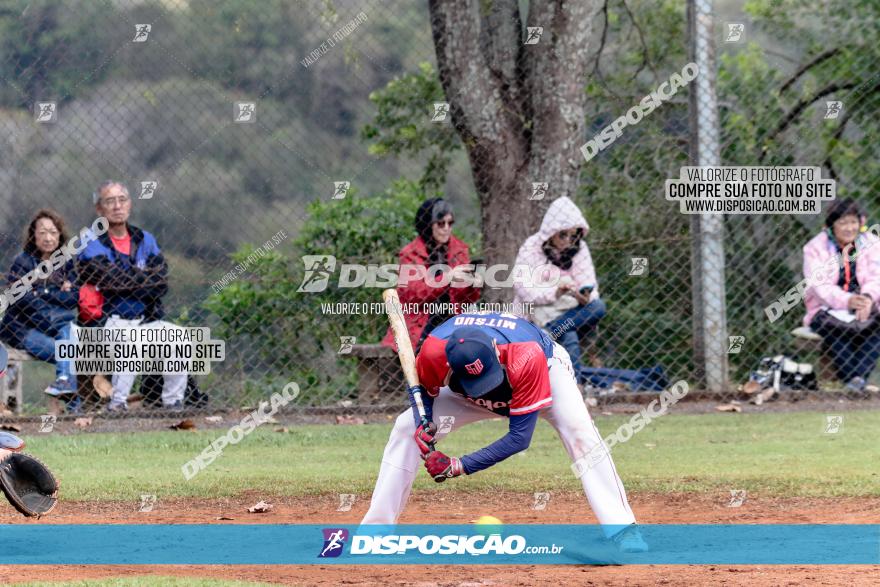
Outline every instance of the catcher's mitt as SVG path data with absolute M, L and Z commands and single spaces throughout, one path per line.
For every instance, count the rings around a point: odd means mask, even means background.
M 10 453 L 0 464 L 0 485 L 9 502 L 20 512 L 26 516 L 38 518 L 52 511 L 57 502 L 58 482 L 48 468 L 35 458 L 22 453 Z

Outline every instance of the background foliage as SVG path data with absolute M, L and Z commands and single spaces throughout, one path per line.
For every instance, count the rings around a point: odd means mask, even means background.
M 386 330 L 384 316 L 326 316 L 320 302 L 377 301 L 377 292 L 364 289 L 328 291 L 319 295 L 298 295 L 303 254 L 332 254 L 343 261 L 386 263 L 414 236 L 413 214 L 421 199 L 440 193 L 456 206 L 456 231 L 477 251 L 480 247 L 479 213 L 464 150 L 450 125 L 430 122 L 433 103 L 444 99 L 437 75 L 427 9 L 421 4 L 321 0 L 300 2 L 227 0 L 49 1 L 1 0 L 0 5 L 0 193 L 6 212 L 0 219 L 0 250 L 5 267 L 19 250 L 21 229 L 37 207 L 54 206 L 75 229 L 92 222 L 91 191 L 105 177 L 121 178 L 136 190 L 142 180 L 159 180 L 160 190 L 153 200 L 135 200 L 132 222 L 155 233 L 171 263 L 172 289 L 166 304 L 171 320 L 214 326 L 226 340 L 232 358 L 204 383 L 221 402 L 237 405 L 295 378 L 310 390 L 301 401 L 323 405 L 349 396 L 354 385 L 352 360 L 335 354 L 342 334 L 375 343 Z M 860 198 L 872 213 L 877 210 L 878 162 L 878 4 L 872 0 L 808 3 L 792 0 L 716 1 L 718 86 L 725 165 L 819 165 L 838 181 L 838 194 Z M 609 315 L 602 324 L 598 350 L 607 366 L 633 368 L 661 363 L 673 377 L 692 373 L 690 221 L 662 199 L 662 185 L 688 160 L 688 96 L 683 90 L 584 167 L 577 199 L 591 225 L 590 244 Z M 799 280 L 801 247 L 820 227 L 821 217 L 730 216 L 726 218 L 728 331 L 748 339 L 741 355 L 732 356 L 733 379 L 742 379 L 761 355 L 792 349 L 788 330 L 802 318 L 797 311 L 770 325 L 762 308 Z M 595 69 L 583 87 L 589 98 L 587 140 L 689 61 L 684 0 L 608 0 L 593 43 Z M 211 285 L 280 228 L 292 237 L 217 294 Z M 361 12 L 367 20 L 307 68 L 302 60 Z M 237 100 L 257 103 L 256 123 L 236 125 L 231 116 Z M 57 123 L 34 123 L 34 102 L 58 101 Z M 747 25 L 743 42 L 723 43 L 728 21 Z M 648 277 L 628 276 L 632 257 L 649 257 Z M 331 200 L 334 181 L 352 181 L 352 190 L 344 200 Z M 153 25 L 148 43 L 131 43 L 137 22 Z M 824 120 L 826 99 L 845 103 L 840 119 Z

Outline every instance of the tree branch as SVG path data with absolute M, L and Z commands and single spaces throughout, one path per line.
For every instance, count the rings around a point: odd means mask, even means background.
M 805 109 L 821 98 L 837 91 L 852 89 L 857 85 L 852 83 L 840 85 L 833 83 L 827 86 L 809 98 L 801 100 L 783 119 L 778 126 L 759 142 L 764 145 L 773 140 L 791 124 L 793 120 L 799 116 Z M 759 161 L 763 160 L 766 150 L 762 150 L 759 156 Z
M 530 144 L 529 174 L 536 181 L 550 181 L 552 190 L 558 195 L 573 196 L 578 185 L 579 173 L 583 158 L 578 150 L 585 139 L 585 117 L 586 95 L 584 91 L 591 56 L 590 45 L 595 19 L 604 5 L 604 0 L 532 0 L 530 7 L 529 26 L 544 26 L 544 34 L 538 44 L 528 46 L 526 83 L 531 101 L 530 109 L 534 123 Z
M 645 65 L 649 67 L 654 75 L 655 82 L 657 80 L 658 76 L 656 69 L 650 59 L 648 48 L 645 39 L 644 34 L 640 26 L 636 20 L 626 1 L 627 0 L 621 0 L 625 10 L 638 34 L 642 47 L 642 62 L 639 67 L 630 79 L 630 80 L 634 80 L 640 72 L 644 69 Z
M 619 102 L 623 102 L 622 98 L 611 86 L 606 83 L 604 76 L 601 71 L 600 64 L 601 57 L 604 51 L 607 39 L 607 35 L 609 23 L 608 18 L 608 0 L 604 0 L 602 9 L 603 19 L 603 27 L 599 47 L 596 53 L 593 69 L 591 73 L 596 76 L 602 86 Z
M 501 89 L 496 76 L 492 74 L 480 46 L 479 7 L 475 0 L 429 0 L 429 10 L 439 74 L 450 108 L 453 124 L 465 143 L 477 140 L 500 141 L 503 133 L 498 97 Z
M 790 87 L 803 75 L 814 66 L 818 65 L 837 54 L 841 50 L 838 48 L 834 48 L 817 55 L 814 59 L 800 67 L 780 88 L 780 93 L 785 92 Z
M 833 179 L 838 179 L 832 163 L 832 154 L 835 146 L 842 136 L 848 124 L 854 115 L 868 100 L 864 99 L 856 99 L 845 111 L 839 122 L 839 124 L 832 136 L 832 141 L 828 148 L 823 164 L 828 168 Z M 860 94 L 860 96 L 870 95 L 880 90 L 880 83 L 877 83 L 872 89 L 865 93 Z
M 598 49 L 596 53 L 593 69 L 593 74 L 597 75 L 602 80 L 602 75 L 600 67 L 600 60 L 605 47 L 608 29 L 608 16 L 607 12 L 608 6 L 608 0 L 604 0 L 602 10 L 601 10 L 603 17 L 603 27 Z
M 480 47 L 488 67 L 499 81 L 505 86 L 513 86 L 517 78 L 516 67 L 520 49 L 523 45 L 521 41 L 522 28 L 517 0 L 493 0 L 486 11 L 481 7 Z

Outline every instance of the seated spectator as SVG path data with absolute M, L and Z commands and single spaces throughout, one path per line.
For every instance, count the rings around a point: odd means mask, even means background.
M 839 380 L 845 382 L 848 391 L 860 393 L 866 390 L 866 381 L 880 357 L 880 322 L 876 305 L 880 297 L 880 242 L 876 235 L 865 231 L 866 216 L 860 205 L 851 199 L 834 201 L 827 212 L 824 230 L 810 240 L 804 248 L 804 273 L 808 280 L 804 298 L 807 312 L 803 323 L 822 337 L 823 351 L 831 357 Z
M 161 299 L 168 292 L 167 265 L 154 236 L 148 232 L 128 223 L 131 207 L 129 192 L 125 185 L 117 181 L 109 180 L 102 183 L 92 196 L 98 215 L 108 218 L 109 231 L 91 242 L 78 256 L 78 275 L 80 285 L 98 297 L 100 308 L 87 325 L 102 325 L 108 328 L 178 328 L 173 324 L 163 321 L 164 313 Z M 182 410 L 187 380 L 187 373 L 165 373 L 162 394 L 162 406 L 177 411 Z M 112 398 L 107 408 L 110 413 L 127 410 L 127 400 L 136 377 L 135 373 L 113 373 L 112 378 Z
M 405 272 L 404 265 L 425 267 L 424 277 L 408 279 L 398 285 L 397 291 L 402 304 L 458 304 L 456 312 L 440 313 L 429 313 L 430 307 L 418 312 L 404 314 L 412 345 L 416 352 L 430 331 L 456 313 L 462 313 L 461 305 L 475 303 L 480 297 L 480 288 L 463 285 L 468 282 L 472 283 L 474 267 L 470 263 L 468 246 L 452 234 L 454 215 L 452 208 L 444 199 L 432 198 L 422 203 L 416 214 L 415 227 L 418 236 L 404 247 L 399 253 L 400 273 L 402 278 Z M 428 266 L 445 265 L 450 266 L 450 272 L 446 274 L 428 272 Z M 381 344 L 394 348 L 393 331 L 389 328 Z M 447 284 L 443 286 L 434 285 L 445 280 Z
M 66 396 L 72 402 L 67 405 L 73 411 L 77 405 L 76 392 L 76 381 L 69 361 L 55 361 L 55 340 L 69 340 L 77 305 L 78 289 L 75 285 L 74 264 L 71 260 L 42 279 L 38 276 L 23 296 L 9 306 L 0 326 L 0 338 L 10 346 L 26 351 L 38 359 L 57 365 L 55 380 L 44 392 L 54 396 Z M 25 231 L 23 251 L 16 256 L 7 275 L 8 284 L 13 284 L 32 271 L 69 240 L 63 220 L 57 212 L 49 209 L 41 209 L 35 215 Z
M 531 306 L 532 314 L 528 317 L 549 332 L 554 339 L 567 350 L 579 382 L 583 383 L 585 379 L 580 371 L 581 343 L 595 331 L 595 327 L 606 314 L 605 303 L 600 299 L 595 271 L 588 247 L 584 240 L 590 228 L 578 207 L 567 197 L 560 197 L 552 203 L 544 216 L 539 232 L 528 237 L 519 250 L 515 264 L 532 267 L 534 282 L 530 283 L 515 282 L 514 306 L 518 308 Z M 545 271 L 546 275 L 535 275 L 538 268 L 550 264 L 559 269 L 559 279 L 555 282 L 555 271 Z

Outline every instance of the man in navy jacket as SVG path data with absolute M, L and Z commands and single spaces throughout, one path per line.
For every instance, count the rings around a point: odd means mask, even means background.
M 151 328 L 178 328 L 172 324 L 164 321 L 164 312 L 161 299 L 168 291 L 167 264 L 153 234 L 128 223 L 131 207 L 131 198 L 125 185 L 118 181 L 106 180 L 92 194 L 97 214 L 108 218 L 109 231 L 91 242 L 78 257 L 78 274 L 80 284 L 94 287 L 102 300 L 100 316 L 83 326 L 104 326 L 108 328 L 146 327 Z M 177 410 L 182 409 L 187 380 L 187 373 L 165 373 L 162 394 L 163 406 Z M 114 373 L 112 378 L 113 392 L 108 411 L 121 411 L 127 409 L 127 399 L 135 379 L 135 373 Z

